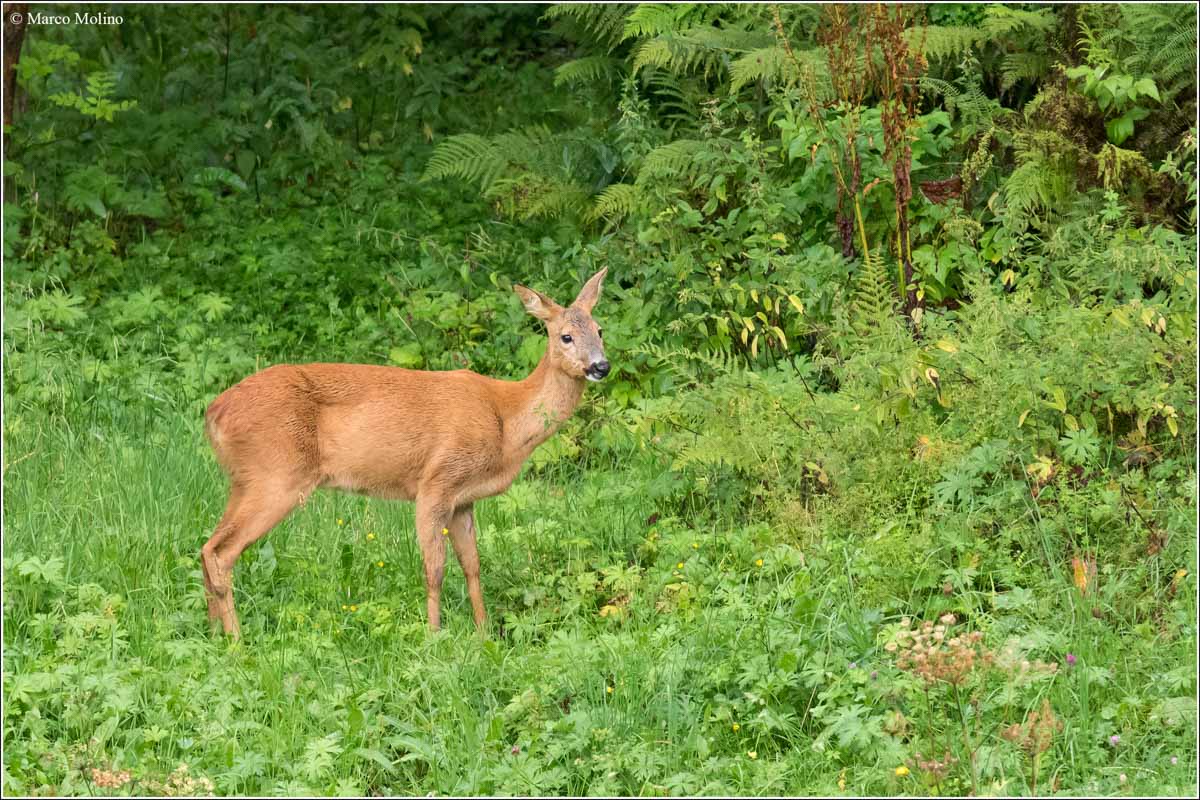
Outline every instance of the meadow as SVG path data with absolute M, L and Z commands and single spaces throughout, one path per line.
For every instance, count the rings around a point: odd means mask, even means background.
M 1185 6 L 615 4 L 607 6 L 125 7 L 120 26 L 30 26 L 24 33 L 4 166 L 3 774 L 5 795 L 1006 795 L 1192 796 L 1197 788 L 1195 15 Z M 475 630 L 461 569 L 448 558 L 440 633 L 429 632 L 411 505 L 321 491 L 240 559 L 234 580 L 244 639 L 235 643 L 208 627 L 199 552 L 223 512 L 227 486 L 203 433 L 203 410 L 220 391 L 268 364 L 340 361 L 523 377 L 540 359 L 546 336 L 510 289 L 521 282 L 565 302 L 601 266 L 610 272 L 596 315 L 613 369 L 503 495 L 476 505 L 488 627 Z

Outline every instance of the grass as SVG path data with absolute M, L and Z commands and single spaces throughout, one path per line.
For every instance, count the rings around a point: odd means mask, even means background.
M 526 472 L 509 493 L 478 508 L 485 594 L 493 621 L 485 638 L 475 632 L 461 574 L 451 558 L 443 599 L 444 632 L 426 632 L 420 564 L 409 505 L 322 492 L 241 558 L 235 588 L 246 639 L 238 645 L 208 632 L 197 553 L 222 511 L 226 490 L 193 414 L 116 408 L 57 419 L 10 415 L 5 478 L 5 790 L 24 793 L 194 792 L 249 793 L 526 794 L 735 794 L 924 793 L 933 790 L 917 770 L 897 774 L 930 735 L 951 751 L 974 729 L 983 793 L 1027 793 L 1027 762 L 997 732 L 1049 697 L 1067 724 L 1040 762 L 1042 790 L 1185 795 L 1196 783 L 1190 649 L 1194 640 L 1194 593 L 1180 592 L 1167 625 L 1092 616 L 1067 583 L 1038 594 L 1036 601 L 1010 609 L 981 601 L 973 623 L 999 644 L 1011 633 L 1030 654 L 1076 654 L 1080 665 L 1031 680 L 1014 674 L 979 684 L 984 712 L 954 705 L 936 686 L 928 713 L 912 676 L 897 670 L 884 645 L 903 612 L 922 616 L 935 607 L 904 586 L 855 575 L 863 534 L 836 525 L 847 517 L 831 505 L 799 520 L 708 501 L 643 453 L 556 462 Z M 965 770 L 939 784 L 946 793 L 969 789 Z M 1146 684 L 1174 680 L 1175 690 L 1156 692 Z

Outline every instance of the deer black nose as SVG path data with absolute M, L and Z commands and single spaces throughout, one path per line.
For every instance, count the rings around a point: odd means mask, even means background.
M 610 371 L 610 365 L 606 360 L 602 360 L 593 363 L 588 370 L 598 379 L 602 379 L 608 375 Z

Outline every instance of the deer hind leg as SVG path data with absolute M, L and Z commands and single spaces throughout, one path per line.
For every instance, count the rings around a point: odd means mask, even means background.
M 220 618 L 225 632 L 236 639 L 240 637 L 240 625 L 236 612 L 233 593 L 233 566 L 245 549 L 272 529 L 289 514 L 298 503 L 302 487 L 291 481 L 234 487 L 226 512 L 213 535 L 201 550 L 209 609 L 210 619 Z
M 238 512 L 246 494 L 241 487 L 236 484 L 232 486 L 225 511 L 213 534 L 202 548 L 200 561 L 202 569 L 209 622 L 214 625 L 221 619 L 222 598 L 228 589 L 222 577 L 217 559 L 218 546 L 235 531 Z
M 473 506 L 467 506 L 456 511 L 449 525 L 451 542 L 458 560 L 462 567 L 467 585 L 476 625 L 482 629 L 487 620 L 480 581 L 480 563 L 477 549 L 476 530 L 473 514 Z
M 423 558 L 427 598 L 427 610 L 429 626 L 433 630 L 440 630 L 440 597 L 446 557 L 445 540 L 453 515 L 452 505 L 436 494 L 423 493 L 418 496 L 416 504 L 416 531 Z

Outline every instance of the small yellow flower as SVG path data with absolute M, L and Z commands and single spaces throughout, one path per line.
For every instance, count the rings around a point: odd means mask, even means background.
M 840 790 L 844 790 L 846 786 L 845 775 L 847 771 L 843 770 L 839 773 L 839 778 L 837 782 L 838 787 Z
M 741 727 L 739 723 L 735 722 L 733 723 L 732 724 L 732 730 L 735 732 L 739 731 Z
M 449 534 L 449 529 L 445 526 L 442 530 L 442 535 L 444 536 L 448 536 Z
M 342 518 L 338 518 L 337 521 L 337 525 L 342 526 L 344 525 L 344 521 Z
M 384 567 L 384 561 L 378 561 L 377 563 L 376 561 L 376 566 L 380 568 Z
M 907 776 L 909 773 L 909 768 L 903 765 L 896 768 L 894 772 L 896 776 L 901 777 Z
M 748 757 L 752 760 L 756 760 L 757 758 L 757 752 L 755 751 L 747 751 L 747 753 Z
M 376 536 L 374 532 L 369 532 L 366 537 L 367 541 L 371 541 L 375 540 Z
M 684 564 L 683 562 L 679 562 L 677 565 L 676 569 L 682 569 L 684 568 Z
M 606 686 L 606 691 L 608 694 L 612 694 L 614 692 L 614 688 L 612 686 L 608 686 L 607 688 Z
M 350 605 L 349 609 L 352 613 L 357 611 L 357 605 Z
M 762 567 L 764 563 L 763 559 L 759 558 L 761 559 L 757 559 L 755 563 L 757 567 L 761 568 Z
M 695 549 L 699 549 L 700 546 L 698 542 L 693 542 L 692 544 L 692 548 Z
M 345 611 L 349 609 L 349 606 L 343 603 L 341 607 L 343 611 Z

